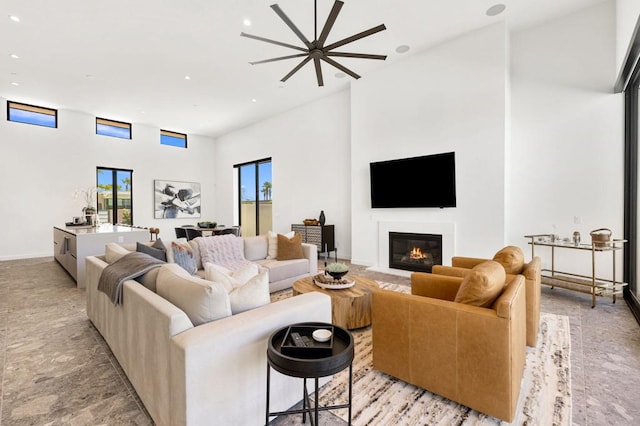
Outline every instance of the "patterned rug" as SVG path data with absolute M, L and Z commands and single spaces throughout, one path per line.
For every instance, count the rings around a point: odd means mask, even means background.
M 572 425 L 570 358 L 570 336 L 569 317 L 542 312 L 538 347 L 527 349 L 526 363 L 518 405 L 518 411 L 512 424 L 488 416 L 373 369 L 371 327 L 353 331 L 355 343 L 355 355 L 353 367 L 352 425 L 508 425 Z M 348 369 L 335 375 L 332 380 L 320 389 L 321 405 L 343 404 L 348 391 Z M 394 284 L 380 283 L 383 289 L 407 293 L 411 291 L 408 287 Z M 291 296 L 291 289 L 272 294 L 272 301 L 280 300 Z M 346 421 L 347 409 L 331 411 Z

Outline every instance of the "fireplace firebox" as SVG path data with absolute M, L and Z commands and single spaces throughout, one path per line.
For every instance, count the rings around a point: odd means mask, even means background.
M 399 269 L 417 272 L 431 272 L 433 265 L 442 265 L 442 235 L 393 232 L 389 232 L 389 268 Z

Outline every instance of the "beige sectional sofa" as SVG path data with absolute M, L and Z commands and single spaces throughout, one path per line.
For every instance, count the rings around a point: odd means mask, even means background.
M 187 313 L 153 291 L 150 285 L 131 280 L 123 282 L 123 305 L 114 305 L 106 294 L 97 290 L 101 272 L 115 256 L 112 250 L 108 256 L 90 256 L 86 258 L 87 282 L 87 315 L 108 344 L 156 424 L 161 425 L 255 425 L 264 423 L 266 394 L 267 340 L 275 330 L 293 323 L 312 321 L 331 322 L 331 302 L 328 296 L 315 292 L 286 299 L 217 320 L 194 326 Z M 283 411 L 302 399 L 300 379 L 285 376 L 272 370 L 270 411 Z M 179 266 L 170 264 L 161 267 L 155 275 L 159 288 L 169 282 L 183 280 L 192 284 L 206 282 L 201 278 L 178 272 Z M 278 289 L 298 276 L 284 273 L 271 283 Z M 262 258 L 264 267 L 281 266 Z M 305 252 L 311 255 L 312 249 L 307 248 Z
M 295 281 L 306 276 L 317 274 L 317 245 L 302 243 L 303 259 L 284 260 L 280 260 L 269 258 L 269 241 L 267 236 L 256 236 L 254 237 L 241 237 L 243 242 L 245 259 L 256 263 L 269 271 L 269 282 L 270 292 L 278 291 L 292 286 Z M 198 238 L 188 242 L 194 252 L 199 275 L 204 276 L 203 266 L 199 250 Z

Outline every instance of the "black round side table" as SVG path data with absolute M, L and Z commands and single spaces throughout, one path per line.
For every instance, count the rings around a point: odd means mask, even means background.
M 353 337 L 349 331 L 339 326 L 320 322 L 307 322 L 294 324 L 278 330 L 271 335 L 268 342 L 267 357 L 266 426 L 272 416 L 302 414 L 304 424 L 308 413 L 312 425 L 318 425 L 318 415 L 319 411 L 348 408 L 348 424 L 351 425 L 352 381 L 352 363 L 354 356 L 354 342 Z M 269 409 L 270 399 L 270 372 L 271 368 L 285 375 L 303 378 L 303 405 L 302 409 L 277 412 L 270 413 Z M 348 403 L 337 405 L 319 407 L 319 399 L 318 388 L 319 378 L 329 376 L 344 370 L 348 365 L 349 369 L 349 380 Z M 331 340 L 326 343 L 318 343 L 311 340 L 311 333 L 316 329 L 331 329 L 333 333 Z M 296 347 L 290 334 L 295 333 L 306 337 L 310 347 Z M 313 378 L 315 383 L 315 403 L 312 407 L 307 388 L 307 378 Z

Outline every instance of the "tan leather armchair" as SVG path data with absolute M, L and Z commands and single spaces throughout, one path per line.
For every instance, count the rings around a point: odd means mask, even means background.
M 373 367 L 378 370 L 484 413 L 509 422 L 514 419 L 525 362 L 525 302 L 524 279 L 521 275 L 511 276 L 502 292 L 489 308 L 453 302 L 463 278 L 420 273 L 413 273 L 412 278 L 412 295 L 378 289 L 373 294 L 372 317 L 373 349 Z
M 528 263 L 524 263 L 524 255 L 519 247 L 512 246 L 508 246 L 497 252 L 493 259 L 504 265 L 507 274 L 522 274 L 525 278 L 526 300 L 527 344 L 527 346 L 535 347 L 537 342 L 540 318 L 541 278 L 541 258 L 535 257 Z M 452 266 L 434 265 L 432 269 L 433 274 L 463 277 L 468 273 L 470 269 L 479 264 L 486 261 L 487 259 L 468 257 L 459 257 L 452 257 Z M 506 253 L 512 251 L 520 251 L 516 256 L 519 260 L 515 260 L 511 257 L 507 257 Z

